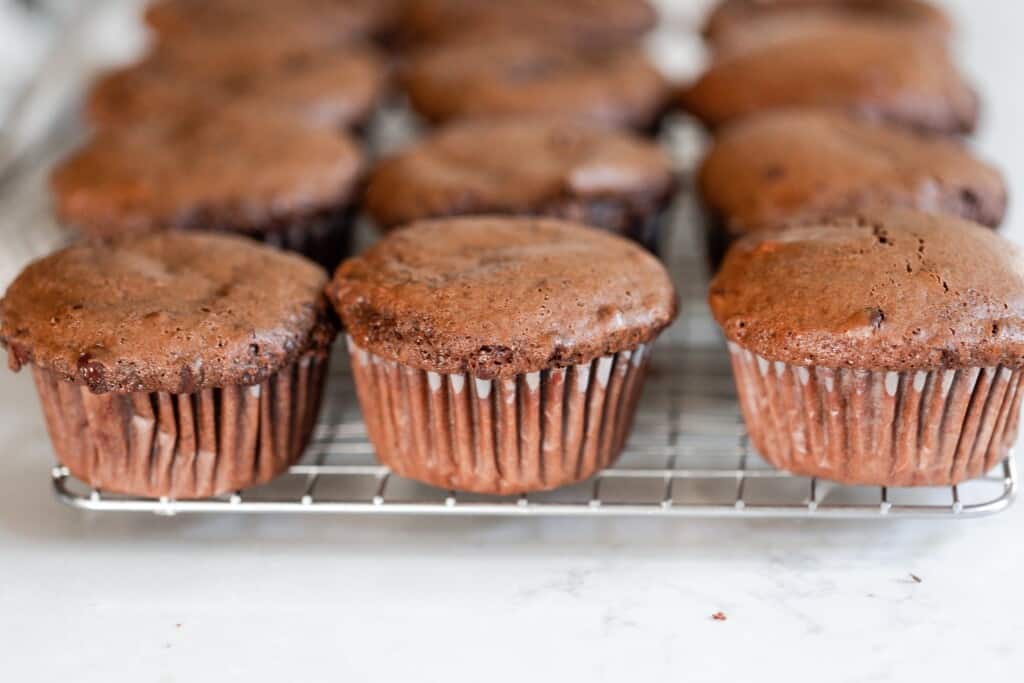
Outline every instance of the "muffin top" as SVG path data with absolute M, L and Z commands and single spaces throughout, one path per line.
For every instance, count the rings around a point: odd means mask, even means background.
M 314 215 L 350 202 L 362 169 L 363 155 L 355 143 L 338 132 L 307 126 L 297 119 L 260 108 L 227 107 L 214 112 L 196 112 L 134 127 L 104 129 L 54 169 L 50 179 L 58 217 L 65 223 L 90 236 L 107 237 L 125 233 L 177 228 L 198 228 L 248 232 L 284 229 L 295 216 Z
M 458 118 L 521 115 L 554 115 L 591 119 L 605 124 L 646 128 L 655 122 L 663 107 L 667 91 L 667 83 L 638 47 L 598 51 L 579 51 L 522 37 L 488 40 L 468 40 L 419 51 L 403 69 L 402 78 L 414 109 L 434 123 Z
M 760 0 L 725 0 L 718 4 L 708 16 L 703 33 L 716 52 L 734 50 L 784 32 L 802 31 L 837 23 L 861 23 L 867 26 L 884 26 L 919 31 L 926 37 L 945 39 L 952 33 L 952 22 L 944 12 L 922 0 L 774 0 L 767 2 Z
M 918 130 L 947 134 L 971 132 L 977 122 L 977 97 L 956 69 L 945 46 L 935 41 L 911 39 L 904 30 L 854 24 L 807 32 L 772 41 L 722 57 L 680 95 L 683 106 L 711 127 L 764 110 L 802 106 L 841 109 L 865 118 L 885 120 Z
M 702 198 L 728 231 L 737 234 L 778 225 L 799 215 L 849 212 L 877 205 L 895 205 L 949 213 L 994 227 L 1002 220 L 1007 204 L 1007 191 L 1001 174 L 993 167 L 974 158 L 966 148 L 954 140 L 922 135 L 889 125 L 866 122 L 840 112 L 779 110 L 746 118 L 725 127 L 718 133 L 698 173 Z
M 194 233 L 165 233 L 127 237 L 108 244 L 83 241 L 31 263 L 10 286 L 0 306 L 0 340 L 7 346 L 13 370 L 28 362 L 63 376 L 67 380 L 88 386 L 94 392 L 154 392 L 189 393 L 207 388 L 258 383 L 309 349 L 325 349 L 335 332 L 322 290 L 327 277 L 320 268 L 304 259 L 239 237 Z
M 464 35 L 487 36 L 522 34 L 541 37 L 549 42 L 592 48 L 622 45 L 635 41 L 655 26 L 657 15 L 652 6 L 644 0 L 520 0 L 514 2 L 496 2 L 492 0 L 407 0 L 400 17 L 400 34 L 406 43 L 432 43 L 459 39 Z
M 767 359 L 799 365 L 899 371 L 1024 365 L 1024 252 L 980 225 L 954 217 L 900 208 L 888 208 L 749 234 L 732 247 L 710 287 L 710 306 L 727 339 Z
M 202 37 L 212 40 L 234 40 L 251 45 L 260 45 L 264 42 L 317 47 L 333 46 L 355 38 L 363 38 L 380 30 L 395 11 L 391 0 L 289 0 L 285 2 L 279 0 L 159 0 L 146 7 L 145 21 L 162 42 L 166 41 Z
M 673 184 L 672 160 L 659 146 L 633 134 L 564 120 L 540 119 L 509 119 L 493 121 L 456 122 L 379 164 L 371 175 L 365 198 L 365 206 L 380 227 L 392 227 L 423 218 L 483 213 L 542 213 L 558 210 L 564 203 L 611 198 L 635 205 L 637 212 L 650 208 L 669 193 Z
M 385 238 L 360 256 L 342 263 L 327 291 L 352 338 L 359 348 L 416 368 L 443 373 L 467 373 L 487 379 L 589 362 L 597 357 L 629 349 L 653 339 L 676 315 L 675 293 L 667 273 L 655 258 L 626 239 L 569 222 L 551 219 L 468 217 L 418 222 Z
M 262 45 L 254 45 L 248 54 L 199 45 L 197 51 L 211 53 L 208 60 L 194 52 L 185 60 L 176 51 L 156 50 L 140 62 L 107 74 L 93 85 L 87 98 L 87 112 L 92 123 L 101 126 L 121 126 L 177 115 L 188 109 L 215 110 L 228 101 L 270 107 L 280 107 L 300 115 L 313 124 L 337 127 L 351 126 L 366 121 L 384 88 L 385 70 L 378 56 L 368 49 L 311 50 L 300 48 L 284 52 L 275 48 L 272 55 L 264 55 Z

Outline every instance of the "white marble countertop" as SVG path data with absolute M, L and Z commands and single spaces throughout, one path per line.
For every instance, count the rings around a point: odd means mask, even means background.
M 483 519 L 235 517 L 158 517 L 87 514 L 63 507 L 49 493 L 47 477 L 51 456 L 28 374 L 2 373 L 0 392 L 0 679 L 14 681 L 299 681 L 376 680 L 754 681 L 1013 681 L 1024 671 L 1024 504 L 998 516 L 973 521 L 767 522 L 634 519 Z M 962 62 L 984 91 L 986 117 L 977 148 L 1000 163 L 1012 179 L 1024 178 L 1024 96 L 1020 92 L 1017 54 L 1024 4 L 1005 0 L 947 2 L 960 20 Z M 1016 205 L 1007 232 L 1015 241 L 1024 241 Z

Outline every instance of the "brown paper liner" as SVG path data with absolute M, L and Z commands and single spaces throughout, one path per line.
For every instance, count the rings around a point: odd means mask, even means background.
M 350 254 L 353 237 L 356 212 L 351 209 L 327 211 L 301 217 L 296 217 L 282 225 L 267 226 L 264 230 L 247 234 L 261 242 L 286 250 L 298 253 L 312 260 L 331 272 Z
M 738 237 L 730 234 L 721 222 L 705 210 L 703 218 L 705 252 L 710 273 L 714 274 L 718 271 L 722 264 L 730 246 Z
M 356 388 L 369 436 L 382 463 L 399 475 L 442 488 L 501 495 L 551 489 L 584 479 L 610 465 L 621 452 L 631 427 L 649 354 L 647 346 L 599 358 L 588 364 L 522 374 L 506 379 L 482 380 L 463 374 L 444 375 L 412 368 L 369 353 L 355 346 L 350 337 L 348 342 Z
M 664 206 L 649 216 L 634 218 L 628 231 L 625 236 L 639 243 L 655 256 L 662 256 L 663 236 L 667 229 L 665 226 L 669 225 L 671 213 L 668 206 Z
M 148 393 L 92 393 L 87 387 L 63 380 L 57 374 L 32 366 L 50 436 L 59 461 L 77 478 L 100 490 L 150 497 L 182 499 L 208 497 L 267 482 L 299 459 L 309 439 L 319 410 L 327 364 L 326 355 L 311 351 L 257 385 L 206 389 L 192 394 Z
M 820 477 L 848 484 L 891 486 L 952 485 L 984 474 L 1000 463 L 1016 440 L 1020 409 L 1022 370 L 1002 367 L 953 369 L 932 371 L 892 372 L 795 366 L 767 360 L 730 343 L 730 351 L 740 402 L 750 438 L 758 453 L 773 466 L 803 475 Z
M 671 222 L 671 199 L 667 197 L 653 202 L 646 210 L 639 210 L 622 201 L 610 199 L 577 200 L 565 202 L 554 202 L 540 210 L 540 215 L 548 215 L 578 222 L 626 237 L 638 243 L 657 257 L 661 254 L 662 237 Z

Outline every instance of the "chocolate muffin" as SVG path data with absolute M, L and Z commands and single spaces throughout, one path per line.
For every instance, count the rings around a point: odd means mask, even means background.
M 188 109 L 216 110 L 227 102 L 256 105 L 268 108 L 278 107 L 303 117 L 312 124 L 343 128 L 357 128 L 365 125 L 384 90 L 385 70 L 377 54 L 367 49 L 312 50 L 299 48 L 285 52 L 275 46 L 269 55 L 261 54 L 264 47 L 256 43 L 247 51 L 224 51 L 221 46 L 209 49 L 201 45 L 184 60 L 179 51 L 157 50 L 136 64 L 113 71 L 97 81 L 90 90 L 87 101 L 87 117 L 97 126 L 124 126 L 177 115 Z
M 985 227 L 951 216 L 894 207 L 754 233 L 735 243 L 710 288 L 710 306 L 728 341 L 742 410 L 753 445 L 770 464 L 793 472 L 853 484 L 892 486 L 950 485 L 981 475 L 999 463 L 1015 440 L 1018 426 L 1024 344 L 1024 253 Z
M 327 275 L 305 259 L 232 236 L 166 233 L 132 236 L 107 244 L 83 241 L 30 264 L 10 286 L 0 307 L 0 335 L 13 370 L 31 364 L 49 432 L 58 458 L 77 478 L 103 490 L 152 497 L 191 498 L 215 495 L 268 481 L 300 457 L 313 429 L 322 392 L 328 347 L 337 330 L 322 291 Z
M 360 256 L 343 263 L 327 291 L 346 327 L 356 385 L 369 435 L 381 461 L 398 474 L 444 488 L 502 494 L 549 489 L 588 477 L 617 458 L 628 435 L 652 341 L 677 313 L 671 280 L 656 259 L 624 238 L 555 219 L 468 217 L 418 222 L 389 236 Z
M 978 104 L 976 95 L 956 69 L 945 46 L 934 41 L 909 39 L 905 30 L 851 25 L 797 34 L 731 54 L 713 62 L 706 72 L 681 94 L 681 105 L 711 127 L 765 110 L 795 107 L 813 107 L 843 110 L 867 119 L 887 121 L 921 131 L 948 134 L 972 132 L 976 124 Z
M 183 39 L 234 40 L 252 45 L 277 44 L 284 46 L 331 47 L 371 36 L 386 30 L 389 22 L 393 21 L 396 9 L 394 0 L 234 0 L 158 0 L 147 7 L 145 14 L 146 22 L 161 43 L 177 42 Z
M 944 41 L 952 34 L 952 22 L 943 11 L 922 0 L 775 0 L 768 2 L 757 0 L 725 0 L 717 5 L 708 16 L 703 33 L 714 51 L 720 53 L 743 49 L 748 45 L 762 43 L 784 34 L 789 34 L 842 24 L 861 24 L 866 27 L 899 28 L 918 33 L 923 38 Z
M 414 44 L 448 42 L 468 36 L 491 36 L 524 35 L 538 37 L 546 42 L 595 49 L 623 46 L 636 42 L 656 25 L 657 15 L 652 5 L 643 0 L 524 0 L 513 2 L 495 2 L 491 0 L 407 0 L 400 15 L 398 31 L 403 42 Z
M 234 232 L 308 255 L 329 268 L 335 266 L 344 254 L 349 241 L 351 216 L 364 159 L 358 145 L 340 133 L 308 126 L 295 118 L 255 107 L 226 107 L 214 112 L 195 112 L 132 127 L 104 129 L 54 169 L 50 181 L 60 221 L 89 237 L 107 238 L 132 233 L 172 229 L 209 230 Z
M 580 51 L 521 37 L 489 40 L 469 40 L 422 50 L 412 57 L 401 75 L 413 108 L 430 122 L 439 123 L 461 118 L 525 115 L 551 115 L 593 120 L 605 124 L 649 130 L 657 125 L 666 101 L 667 83 L 638 47 L 597 51 Z
M 631 237 L 649 246 L 655 245 L 660 219 L 670 201 L 674 182 L 671 157 L 656 144 L 626 132 L 571 121 L 533 118 L 456 122 L 378 164 L 371 174 L 363 204 L 380 228 L 387 230 L 420 219 L 472 214 L 543 215 L 570 219 Z
M 712 244 L 721 244 L 749 232 L 783 224 L 800 216 L 846 213 L 874 206 L 901 206 L 948 213 L 994 227 L 1001 222 L 1007 206 L 1007 189 L 1000 171 L 979 160 L 957 141 L 918 134 L 895 126 L 864 121 L 840 112 L 792 110 L 769 112 L 744 119 L 722 128 L 699 168 L 698 181 L 701 196 L 711 215 Z

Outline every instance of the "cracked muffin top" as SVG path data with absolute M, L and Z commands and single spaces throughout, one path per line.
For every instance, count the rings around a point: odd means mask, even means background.
M 9 363 L 14 370 L 30 363 L 98 392 L 151 392 L 190 393 L 206 388 L 259 383 L 307 350 L 327 348 L 336 331 L 323 290 L 327 278 L 322 269 L 307 260 L 240 237 L 192 233 L 163 233 L 125 238 L 111 243 L 80 242 L 31 263 L 9 287 L 0 306 L 0 340 L 8 349 Z
M 767 359 L 797 365 L 900 371 L 1024 365 L 1024 252 L 983 226 L 955 217 L 892 207 L 749 234 L 732 246 L 720 270 L 711 283 L 709 297 L 712 312 L 728 340 Z
M 670 277 L 656 258 L 624 238 L 567 221 L 535 218 L 466 217 L 418 222 L 391 234 L 358 257 L 348 260 L 338 270 L 327 291 L 351 338 L 359 348 L 419 369 L 443 373 L 468 373 L 484 380 L 593 361 L 598 357 L 634 348 L 653 339 L 676 316 L 676 300 Z

